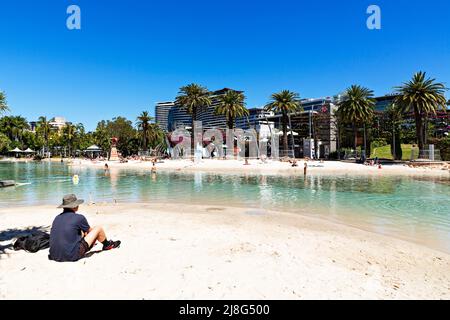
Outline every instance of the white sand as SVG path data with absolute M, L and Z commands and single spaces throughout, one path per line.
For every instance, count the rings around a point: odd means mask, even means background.
M 298 167 L 293 168 L 290 163 L 270 160 L 265 163 L 259 160 L 249 160 L 250 165 L 244 165 L 244 160 L 221 160 L 205 159 L 196 164 L 190 160 L 166 160 L 156 165 L 157 171 L 169 171 L 192 172 L 198 171 L 222 173 L 252 173 L 289 175 L 296 174 L 303 174 L 304 166 L 305 161 L 298 161 Z M 326 161 L 322 163 L 318 161 L 309 161 L 307 172 L 313 174 L 341 174 L 384 175 L 414 175 L 439 176 L 450 177 L 450 166 L 433 168 L 411 168 L 404 164 L 386 165 L 380 169 L 374 166 L 367 166 L 360 164 L 335 161 Z M 85 160 L 74 160 L 69 164 L 75 167 L 92 167 L 103 168 L 106 163 L 111 168 L 138 169 L 146 169 L 150 170 L 152 166 L 151 162 L 137 161 L 130 161 L 127 163 L 109 162 L 96 162 Z
M 103 224 L 110 236 L 123 241 L 121 249 L 94 255 L 77 263 L 55 263 L 47 259 L 48 250 L 33 254 L 6 250 L 7 254 L 0 255 L 0 298 L 5 299 L 177 299 L 348 299 L 450 299 L 450 255 L 418 245 L 317 219 L 297 215 L 269 212 L 262 214 L 253 210 L 183 205 L 121 205 L 83 206 L 82 210 L 92 225 Z M 50 225 L 58 211 L 52 207 L 0 208 L 0 233 L 8 229 Z M 0 242 L 4 246 L 11 242 Z

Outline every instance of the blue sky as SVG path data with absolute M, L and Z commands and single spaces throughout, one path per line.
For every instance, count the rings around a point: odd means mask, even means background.
M 296 91 L 304 98 L 335 95 L 353 83 L 369 87 L 379 95 L 391 92 L 393 87 L 409 79 L 415 71 L 422 70 L 450 86 L 450 27 L 448 20 L 450 0 L 411 1 L 401 0 L 336 0 L 322 1 L 288 0 L 267 1 L 259 0 L 193 0 L 189 1 L 159 0 L 150 1 L 136 0 L 0 0 L 0 90 L 6 91 L 13 114 L 21 114 L 31 121 L 42 115 L 50 117 L 61 115 L 73 122 L 82 122 L 92 131 L 99 120 L 122 115 L 134 120 L 141 111 L 148 110 L 153 114 L 155 102 L 173 100 L 180 86 L 193 82 L 203 84 L 212 90 L 227 87 L 245 90 L 249 107 L 259 106 L 266 103 L 271 93 L 284 89 Z M 79 5 L 82 13 L 82 31 L 69 31 L 66 27 L 66 8 L 73 3 Z M 371 4 L 380 5 L 382 12 L 382 29 L 377 32 L 366 29 L 366 9 Z

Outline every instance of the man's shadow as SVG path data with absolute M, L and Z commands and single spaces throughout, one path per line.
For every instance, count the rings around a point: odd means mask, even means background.
M 97 250 L 95 251 L 91 251 L 85 254 L 85 257 L 84 255 L 83 259 L 90 258 L 95 255 L 104 252 L 103 250 Z

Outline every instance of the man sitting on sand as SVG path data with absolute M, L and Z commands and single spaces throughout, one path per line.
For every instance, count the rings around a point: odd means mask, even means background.
M 76 196 L 72 194 L 64 196 L 62 205 L 57 208 L 63 208 L 64 212 L 57 216 L 54 221 L 51 229 L 50 238 L 50 252 L 49 259 L 60 262 L 75 262 L 83 258 L 86 253 L 90 251 L 97 241 L 103 243 L 103 250 L 109 250 L 120 247 L 121 241 L 115 241 L 107 240 L 106 235 L 102 227 L 97 227 L 91 228 L 83 215 L 77 213 L 80 204 L 84 202 L 83 200 L 78 200 Z

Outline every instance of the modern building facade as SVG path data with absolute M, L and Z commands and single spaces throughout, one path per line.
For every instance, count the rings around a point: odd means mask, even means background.
M 190 127 L 192 124 L 192 116 L 189 114 L 182 108 L 178 106 L 174 105 L 169 111 L 168 118 L 168 131 L 173 131 L 177 129 L 182 128 Z
M 162 130 L 166 131 L 167 132 L 169 128 L 169 115 L 170 111 L 174 106 L 174 102 L 172 101 L 168 101 L 170 102 L 161 102 L 156 104 L 155 110 L 156 122 Z
M 234 89 L 224 88 L 225 89 L 218 90 L 211 93 L 211 99 L 212 101 L 211 106 L 202 108 L 198 111 L 197 118 L 198 121 L 202 121 L 203 129 L 226 129 L 227 127 L 226 117 L 221 115 L 216 115 L 216 109 L 219 104 L 219 97 L 225 94 L 229 91 L 231 91 Z M 242 93 L 242 91 L 238 91 L 236 92 Z
M 236 119 L 235 127 L 246 130 L 251 129 L 255 129 L 259 133 L 260 137 L 270 137 L 271 133 L 274 128 L 274 122 L 269 121 L 269 118 L 275 115 L 271 112 L 265 111 L 264 108 L 252 108 L 248 110 L 250 115 Z
M 377 97 L 375 98 L 376 102 L 375 108 L 375 112 L 385 112 L 389 106 L 391 106 L 394 102 L 394 101 L 397 96 L 398 95 L 392 94 L 388 95 L 386 95 L 379 97 Z
M 289 148 L 287 155 L 298 157 L 310 157 L 310 150 L 305 150 L 305 141 L 307 141 L 310 148 L 314 148 L 315 155 L 325 159 L 333 152 L 337 151 L 337 138 L 336 121 L 334 115 L 337 107 L 331 97 L 315 99 L 303 99 L 301 102 L 302 110 L 289 114 L 288 137 Z M 275 128 L 282 131 L 282 114 L 276 114 L 269 118 L 275 124 Z

